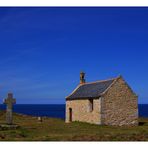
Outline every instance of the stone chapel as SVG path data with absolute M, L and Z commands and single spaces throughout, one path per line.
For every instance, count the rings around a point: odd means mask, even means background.
M 86 122 L 94 124 L 103 125 L 108 125 L 121 126 L 125 125 L 129 126 L 138 125 L 138 97 L 127 83 L 123 78 L 122 76 L 119 76 L 115 78 L 104 80 L 93 82 L 85 82 L 85 73 L 81 71 L 80 76 L 80 83 L 76 88 L 70 95 L 66 97 L 66 119 L 65 119 L 67 123 L 74 121 Z

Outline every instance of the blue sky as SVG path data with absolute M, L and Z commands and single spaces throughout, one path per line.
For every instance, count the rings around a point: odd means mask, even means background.
M 64 98 L 76 87 L 79 82 L 79 72 L 82 70 L 86 72 L 86 81 L 92 81 L 115 77 L 121 74 L 128 83 L 139 96 L 139 103 L 148 103 L 148 31 L 148 8 L 83 8 L 18 8 L 1 8 L 0 9 L 0 104 L 9 91 L 13 92 L 18 104 L 19 103 L 31 104 L 48 103 L 56 103 L 60 104 L 65 102 Z

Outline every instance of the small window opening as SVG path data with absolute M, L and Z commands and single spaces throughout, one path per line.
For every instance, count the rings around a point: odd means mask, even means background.
M 92 112 L 94 108 L 93 103 L 93 99 L 89 99 L 89 104 L 90 112 Z

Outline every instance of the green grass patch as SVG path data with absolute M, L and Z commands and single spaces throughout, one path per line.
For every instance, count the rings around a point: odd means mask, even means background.
M 78 122 L 69 123 L 69 124 L 65 123 L 64 120 L 60 119 L 52 118 L 43 118 L 43 122 L 42 123 L 38 122 L 37 117 L 36 117 L 21 115 L 14 113 L 14 123 L 20 126 L 16 129 L 6 129 L 0 128 L 0 141 L 148 141 L 148 119 L 146 118 L 140 118 L 139 121 L 139 126 L 135 127 L 122 127 L 104 126 Z M 5 118 L 5 112 L 0 111 L 0 124 L 4 124 Z

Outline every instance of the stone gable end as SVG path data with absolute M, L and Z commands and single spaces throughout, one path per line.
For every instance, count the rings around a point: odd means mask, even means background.
M 138 125 L 138 108 L 137 97 L 128 85 L 123 79 L 124 78 L 120 77 L 112 83 L 114 83 L 103 96 L 101 103 L 101 124 L 108 125 L 116 125 L 120 126 L 127 125 Z

